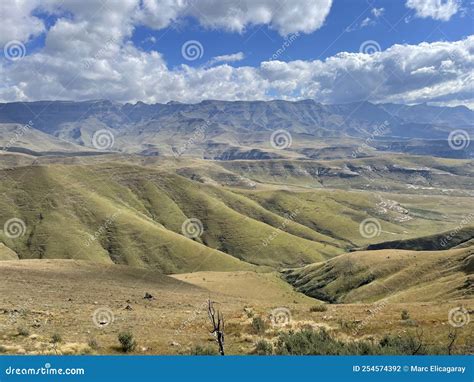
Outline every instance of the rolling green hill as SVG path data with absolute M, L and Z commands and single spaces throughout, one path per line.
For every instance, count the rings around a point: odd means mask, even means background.
M 315 264 L 294 270 L 286 270 L 285 275 L 286 279 L 299 291 L 309 296 L 330 302 L 347 303 L 373 302 L 383 299 L 394 302 L 436 301 L 473 297 L 474 247 L 465 248 L 442 251 L 415 251 L 393 250 L 363 251 L 344 254 L 328 261 Z
M 345 252 L 376 243 L 414 238 L 449 230 L 456 226 L 469 206 L 471 198 L 457 197 L 406 195 L 347 190 L 290 188 L 261 183 L 250 189 L 234 184 L 220 183 L 213 179 L 203 182 L 202 173 L 212 176 L 223 173 L 236 180 L 239 174 L 223 168 L 217 163 L 198 161 L 166 161 L 140 161 L 135 158 L 117 157 L 71 158 L 46 157 L 35 166 L 17 167 L 1 170 L 0 224 L 5 224 L 12 218 L 21 219 L 25 225 L 23 235 L 13 239 L 4 232 L 0 232 L 0 241 L 21 258 L 60 258 L 82 259 L 152 268 L 168 273 L 219 270 L 248 270 L 258 265 L 271 268 L 298 267 L 326 260 Z M 193 239 L 183 235 L 182 225 L 189 219 L 198 219 L 202 225 L 201 235 Z M 381 228 L 376 236 L 366 237 L 361 234 L 360 226 L 367 219 L 375 219 Z
M 424 250 L 439 250 L 453 248 L 471 247 L 474 237 L 474 226 L 464 226 L 464 224 L 469 224 L 474 220 L 474 214 L 466 215 L 465 223 L 461 222 L 460 226 L 449 232 L 443 232 L 438 234 L 420 237 L 412 239 L 392 241 L 369 245 L 367 248 L 368 250 L 387 249 Z
M 18 254 L 20 258 L 67 258 L 92 260 L 105 263 L 110 262 L 155 268 L 167 273 L 189 272 L 199 270 L 243 270 L 253 268 L 249 263 L 274 267 L 302 265 L 327 258 L 341 251 L 336 245 L 317 242 L 320 235 L 303 226 L 296 225 L 285 232 L 279 229 L 270 246 L 261 244 L 284 222 L 284 218 L 264 209 L 251 200 L 229 191 L 224 191 L 189 180 L 173 173 L 152 170 L 141 167 L 113 164 L 105 164 L 93 168 L 86 166 L 63 166 L 59 165 L 24 167 L 4 171 L 0 189 L 4 197 L 0 200 L 1 222 L 5 224 L 11 218 L 21 219 L 25 224 L 24 235 L 11 239 L 4 231 L 0 237 L 2 242 Z M 204 230 L 200 238 L 192 239 L 183 236 L 181 226 L 188 218 L 197 218 L 202 222 Z M 255 220 L 261 216 L 265 218 L 267 222 Z

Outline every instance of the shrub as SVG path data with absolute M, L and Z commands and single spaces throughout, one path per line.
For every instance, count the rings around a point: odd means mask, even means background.
M 358 327 L 358 323 L 355 321 L 348 321 L 341 319 L 339 319 L 338 322 L 342 330 L 353 330 L 357 328 Z
M 254 315 L 253 309 L 249 307 L 244 307 L 244 311 L 246 314 L 248 318 L 252 318 Z
M 18 330 L 18 334 L 19 336 L 23 336 L 25 337 L 29 336 L 30 332 L 29 331 L 26 327 L 19 327 Z
M 129 332 L 123 332 L 118 335 L 118 341 L 120 342 L 121 348 L 123 352 L 129 352 L 133 351 L 136 347 L 136 343 L 134 339 L 133 334 Z
M 423 346 L 421 337 L 409 333 L 403 336 L 386 336 L 378 342 L 364 341 L 354 341 L 344 342 L 337 339 L 330 333 L 323 329 L 317 331 L 310 329 L 304 329 L 298 332 L 281 333 L 279 336 L 275 353 L 281 355 L 399 355 L 430 354 L 436 352 L 436 349 L 427 349 Z
M 51 337 L 51 341 L 54 345 L 55 344 L 62 342 L 62 338 L 60 334 L 58 333 L 54 333 Z
M 343 343 L 333 338 L 326 330 L 322 329 L 315 331 L 311 329 L 304 329 L 298 332 L 280 333 L 276 349 L 276 354 L 283 355 L 334 355 L 343 354 L 344 347 Z
M 217 355 L 217 351 L 213 347 L 197 345 L 190 349 L 190 355 L 198 355 L 196 356 L 203 355 Z
M 414 327 L 418 326 L 418 325 L 417 321 L 416 321 L 412 319 L 408 319 L 406 320 L 405 320 L 403 324 L 407 326 L 414 326 Z
M 387 335 L 380 341 L 380 345 L 382 349 L 383 354 L 396 355 L 405 355 L 424 354 L 426 349 L 423 347 L 420 339 L 411 334 L 409 334 L 402 336 L 395 336 Z
M 273 345 L 269 342 L 265 340 L 261 340 L 257 342 L 255 349 L 255 353 L 258 355 L 271 355 L 273 352 Z
M 313 306 L 310 308 L 310 312 L 324 312 L 328 310 L 326 305 L 324 304 L 321 304 Z
M 411 317 L 410 316 L 407 310 L 403 310 L 401 313 L 401 319 L 403 320 L 407 320 Z
M 260 317 L 254 317 L 252 321 L 252 331 L 256 334 L 262 334 L 264 333 L 266 329 L 266 325 L 262 318 Z
M 88 342 L 88 346 L 92 349 L 96 350 L 100 347 L 99 346 L 98 342 L 94 339 L 90 339 Z

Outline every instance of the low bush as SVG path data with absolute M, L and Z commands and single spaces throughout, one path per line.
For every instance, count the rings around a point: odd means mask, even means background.
M 276 354 L 283 355 L 337 355 L 343 353 L 344 345 L 342 342 L 336 340 L 324 329 L 317 331 L 310 329 L 304 329 L 297 332 L 280 333 L 276 348 Z
M 410 316 L 407 310 L 403 310 L 401 313 L 401 319 L 403 320 L 407 320 L 411 317 Z
M 400 355 L 431 354 L 439 352 L 435 349 L 429 349 L 424 346 L 420 337 L 411 333 L 401 336 L 385 336 L 379 341 L 353 341 L 347 342 L 336 339 L 332 334 L 323 329 L 317 331 L 312 329 L 304 329 L 297 332 L 280 333 L 277 343 L 275 353 L 281 355 Z
M 62 342 L 62 338 L 60 334 L 58 333 L 54 333 L 51 337 L 51 341 L 54 345 L 55 344 Z
M 310 308 L 310 312 L 324 312 L 328 310 L 327 306 L 324 304 L 321 304 L 313 306 Z
M 192 355 L 216 355 L 218 354 L 215 348 L 209 346 L 205 346 L 197 345 L 192 348 L 191 349 L 189 354 Z
M 273 352 L 273 345 L 269 342 L 265 340 L 261 340 L 257 342 L 255 349 L 255 354 L 260 355 L 271 355 Z
M 125 352 L 129 352 L 133 351 L 136 347 L 136 342 L 135 342 L 133 334 L 129 332 L 123 332 L 118 335 L 118 340 L 121 346 L 122 351 Z
M 264 333 L 266 329 L 266 325 L 264 321 L 261 317 L 254 317 L 252 320 L 252 330 L 254 334 L 262 334 Z
M 30 335 L 30 334 L 29 330 L 25 327 L 19 327 L 18 330 L 18 334 L 19 336 L 23 336 L 26 337 Z
M 91 349 L 96 350 L 99 348 L 99 344 L 98 344 L 97 340 L 93 339 L 91 339 L 88 341 L 88 345 Z

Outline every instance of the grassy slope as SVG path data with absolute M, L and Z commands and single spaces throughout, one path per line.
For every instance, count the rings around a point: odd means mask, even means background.
M 390 302 L 425 301 L 432 301 L 454 299 L 472 296 L 472 280 L 474 247 L 443 251 L 425 252 L 394 250 L 364 251 L 345 254 L 325 262 L 315 264 L 299 269 L 286 271 L 286 279 L 300 291 L 310 296 L 328 301 L 349 303 L 372 302 L 385 298 L 389 298 Z
M 0 243 L 0 260 L 18 260 L 18 257 L 16 253 L 2 243 Z
M 13 217 L 24 219 L 27 228 L 24 236 L 13 240 L 0 233 L 0 241 L 24 258 L 73 258 L 149 267 L 169 273 L 190 272 L 198 270 L 247 270 L 252 267 L 248 263 L 276 268 L 302 266 L 327 259 L 354 248 L 395 239 L 405 239 L 447 230 L 456 226 L 467 209 L 471 198 L 409 195 L 384 195 L 384 197 L 397 197 L 402 205 L 408 208 L 412 219 L 405 222 L 396 221 L 394 211 L 380 213 L 378 203 L 380 195 L 362 191 L 329 190 L 293 191 L 278 190 L 266 191 L 217 186 L 192 180 L 176 174 L 174 164 L 165 161 L 162 165 L 155 163 L 146 166 L 128 165 L 118 161 L 104 163 L 104 158 L 73 159 L 81 165 L 51 164 L 1 170 L 0 224 Z M 205 230 L 200 238 L 192 240 L 182 236 L 181 227 L 186 218 L 199 218 Z M 380 235 L 371 239 L 361 237 L 359 230 L 360 222 L 369 217 L 378 219 L 382 228 Z M 97 240 L 89 240 L 96 233 Z
M 267 209 L 273 211 L 298 211 L 294 220 L 303 225 L 338 241 L 339 245 L 348 250 L 363 246 L 392 240 L 396 237 L 400 239 L 416 238 L 420 236 L 436 233 L 456 227 L 462 219 L 469 207 L 470 199 L 466 198 L 450 198 L 435 196 L 428 197 L 409 195 L 411 196 L 357 191 L 333 190 L 318 190 L 302 192 L 277 191 L 245 192 L 248 197 L 253 199 Z M 372 238 L 363 237 L 360 233 L 359 226 L 366 218 L 376 218 L 380 224 L 381 228 L 380 234 Z M 398 222 L 397 218 L 405 216 L 387 208 L 382 212 L 381 200 L 396 200 L 407 209 L 410 220 Z
M 247 272 L 198 272 L 186 274 L 174 275 L 173 277 L 177 279 L 206 289 L 216 293 L 220 293 L 240 298 L 255 300 L 263 300 L 277 304 L 300 303 L 316 303 L 314 299 L 296 291 L 277 274 L 272 272 L 266 273 Z
M 0 199 L 0 217 L 2 223 L 13 217 L 22 219 L 26 224 L 26 232 L 21 238 L 11 239 L 2 233 L 0 239 L 22 258 L 71 258 L 152 267 L 168 273 L 188 272 L 199 270 L 240 270 L 251 269 L 250 263 L 275 267 L 286 266 L 298 266 L 322 260 L 341 251 L 336 246 L 318 242 L 321 236 L 303 226 L 287 227 L 288 233 L 278 229 L 271 246 L 262 246 L 262 241 L 274 233 L 276 228 L 282 226 L 284 218 L 264 209 L 254 202 L 241 196 L 197 183 L 172 173 L 152 170 L 141 167 L 112 164 L 106 164 L 93 167 L 52 165 L 18 168 L 4 171 L 0 191 L 5 196 Z M 192 240 L 182 236 L 181 227 L 186 218 L 199 218 L 204 224 L 204 232 L 200 239 Z M 89 240 L 96 233 L 98 240 Z M 256 220 L 263 216 L 264 222 Z
M 415 239 L 399 240 L 386 242 L 375 244 L 368 246 L 367 250 L 389 249 L 424 250 L 439 250 L 457 247 L 467 247 L 471 245 L 474 237 L 474 226 L 463 227 L 461 224 L 460 227 L 450 232 L 443 232 L 438 234 L 414 238 Z
M 89 148 L 65 141 L 40 131 L 31 126 L 27 128 L 23 125 L 15 124 L 6 124 L 0 123 L 0 146 L 2 147 L 6 145 L 10 151 L 15 151 L 19 148 L 30 150 L 33 152 L 91 152 L 95 151 L 94 148 Z
M 146 210 L 131 190 L 98 173 L 82 167 L 41 167 L 10 170 L 9 178 L 1 186 L 8 198 L 1 198 L 1 222 L 5 221 L 12 217 L 21 218 L 26 224 L 26 233 L 21 238 L 11 239 L 2 234 L 2 241 L 17 252 L 21 258 L 69 258 L 91 260 L 104 263 L 115 263 L 154 268 L 167 273 L 200 270 L 232 270 L 251 269 L 249 265 L 221 252 L 212 249 L 167 229 L 147 215 Z M 97 232 L 97 240 L 89 240 Z

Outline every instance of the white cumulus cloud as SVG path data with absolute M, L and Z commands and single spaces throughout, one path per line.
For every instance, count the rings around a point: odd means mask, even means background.
M 185 15 L 193 14 L 193 0 L 159 0 L 161 12 L 142 11 L 158 2 L 154 0 L 116 0 L 110 4 L 91 0 L 45 0 L 41 2 L 41 11 L 55 14 L 57 19 L 47 32 L 44 47 L 14 62 L 0 58 L 0 101 L 55 99 L 80 100 L 104 98 L 117 101 L 167 102 L 171 100 L 186 102 L 196 102 L 206 99 L 247 100 L 281 98 L 290 100 L 310 98 L 327 103 L 336 103 L 363 100 L 378 102 L 429 102 L 466 104 L 473 101 L 474 35 L 461 41 L 424 43 L 417 45 L 395 45 L 384 51 L 373 54 L 343 52 L 323 60 L 285 62 L 276 60 L 266 61 L 256 67 L 242 66 L 236 68 L 229 64 L 245 58 L 242 52 L 214 57 L 211 65 L 192 67 L 185 64 L 173 69 L 169 67 L 160 52 L 139 50 L 130 40 L 134 29 L 139 23 L 151 23 L 156 28 L 163 27 Z M 310 6 L 314 1 L 297 1 L 280 3 L 281 9 L 276 7 L 277 2 L 251 0 L 236 2 L 200 0 L 200 22 L 209 27 L 216 27 L 239 31 L 251 24 L 266 23 L 283 34 L 297 30 L 305 32 L 318 27 L 324 20 L 321 9 L 314 11 Z M 39 28 L 27 28 L 23 32 L 13 31 L 13 36 L 27 37 L 43 31 L 42 23 Z M 28 19 L 35 7 L 30 5 L 14 17 Z M 331 1 L 317 1 L 329 8 Z M 153 15 L 161 20 L 144 20 Z M 230 8 L 221 8 L 217 3 L 227 4 Z M 287 3 L 292 5 L 293 12 L 288 12 Z M 251 13 L 258 8 L 257 15 Z
M 3 45 L 12 40 L 18 40 L 23 42 L 27 42 L 31 38 L 45 31 L 44 22 L 30 13 L 39 6 L 39 0 L 11 0 L 9 1 L 0 1 L 0 13 L 1 17 L 0 28 L 0 44 Z
M 245 56 L 243 52 L 239 52 L 237 53 L 225 55 L 220 55 L 212 58 L 212 59 L 209 63 L 209 65 L 213 65 L 219 63 L 231 62 L 235 62 L 243 60 Z
M 64 56 L 47 50 L 25 57 L 20 61 L 2 66 L 0 72 L 0 99 L 4 101 L 23 100 L 58 99 L 82 100 L 104 98 L 119 101 L 167 102 L 171 100 L 186 102 L 198 102 L 205 99 L 246 100 L 281 98 L 289 100 L 311 98 L 324 103 L 336 103 L 366 100 L 377 102 L 395 102 L 408 103 L 429 102 L 466 104 L 472 101 L 474 72 L 474 35 L 461 41 L 425 43 L 417 45 L 395 45 L 384 51 L 373 54 L 355 53 L 340 53 L 325 60 L 281 62 L 277 60 L 262 62 L 259 67 L 244 67 L 235 68 L 227 64 L 197 68 L 183 65 L 176 69 L 169 69 L 159 52 L 142 52 L 129 43 L 120 45 L 112 41 L 109 47 L 103 47 L 80 60 L 72 60 L 67 50 Z
M 460 10 L 460 0 L 407 0 L 406 5 L 407 7 L 416 10 L 416 16 L 423 18 L 427 18 L 429 17 L 434 19 L 443 21 L 447 21 L 455 14 Z
M 282 35 L 298 32 L 310 33 L 321 27 L 331 8 L 332 0 L 241 0 L 237 1 L 233 0 L 143 0 L 142 6 L 137 10 L 136 18 L 142 23 L 152 28 L 158 29 L 168 26 L 173 22 L 185 17 L 192 17 L 205 27 L 223 29 L 236 32 L 242 32 L 247 26 L 267 24 L 273 29 L 277 30 Z

